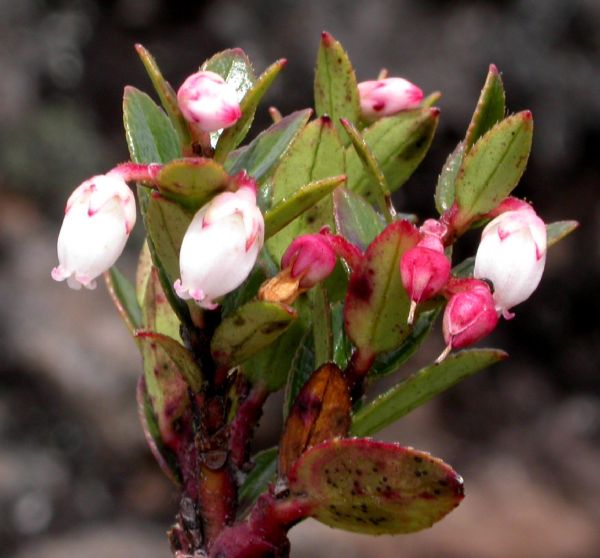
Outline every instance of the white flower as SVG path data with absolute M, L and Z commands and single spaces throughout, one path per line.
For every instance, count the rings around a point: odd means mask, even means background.
M 474 271 L 474 277 L 491 281 L 494 289 L 493 296 L 497 311 L 502 313 L 506 319 L 513 317 L 510 308 L 528 299 L 540 282 L 545 263 L 547 241 L 545 224 L 529 205 L 520 209 L 503 213 L 494 219 L 485 227 L 476 256 Z
M 241 116 L 241 111 L 237 97 L 237 92 L 232 86 L 225 82 L 221 76 L 213 72 L 207 71 L 201 71 L 191 75 L 184 81 L 177 94 L 178 104 L 183 115 L 188 121 L 197 125 L 199 129 L 205 132 L 212 132 L 232 126 Z
M 386 116 L 392 115 L 404 110 L 410 110 L 418 107 L 422 100 L 424 95 L 421 89 L 404 78 L 395 77 L 385 79 L 366 81 L 358 84 L 361 112 L 364 119 L 371 121 Z
M 59 265 L 52 270 L 51 277 L 57 281 L 67 280 L 68 285 L 74 289 L 79 289 L 83 286 L 89 289 L 95 288 L 95 278 L 110 268 L 121 254 L 136 220 L 135 197 L 119 173 L 109 173 L 105 175 L 97 175 L 82 183 L 70 196 L 66 206 L 64 220 L 59 234 L 57 246 Z
M 183 299 L 194 299 L 202 308 L 213 309 L 217 307 L 215 300 L 237 288 L 246 279 L 253 267 L 264 241 L 264 222 L 262 214 L 256 204 L 256 189 L 253 182 L 249 181 L 234 193 L 226 192 L 219 195 L 198 211 L 192 220 L 184 237 L 180 252 L 180 268 L 181 278 L 174 283 L 175 292 Z

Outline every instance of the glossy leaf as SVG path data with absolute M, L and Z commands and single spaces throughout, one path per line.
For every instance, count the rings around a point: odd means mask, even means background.
M 373 242 L 366 251 L 362 265 L 352 273 L 346 298 L 345 311 L 345 325 L 347 333 L 357 347 L 368 355 L 391 350 L 399 346 L 410 333 L 411 328 L 407 323 L 410 302 L 402 283 L 399 271 L 400 260 L 404 252 L 416 245 L 419 240 L 419 234 L 415 226 L 405 221 L 397 221 L 387 227 Z
M 232 126 L 224 130 L 221 134 L 216 146 L 215 153 L 215 159 L 218 161 L 223 161 L 227 154 L 239 144 L 244 139 L 250 128 L 257 108 L 260 101 L 286 63 L 286 59 L 280 59 L 266 69 L 246 93 L 241 101 L 240 106 L 242 113 L 241 118 Z
M 162 105 L 179 137 L 181 145 L 185 146 L 190 144 L 191 140 L 188 125 L 179 108 L 176 94 L 172 87 L 164 78 L 154 58 L 147 49 L 140 44 L 136 44 L 135 49 L 142 62 L 159 97 Z
M 282 157 L 287 151 L 308 121 L 312 113 L 312 109 L 304 109 L 288 115 L 262 132 L 249 144 L 230 153 L 224 163 L 225 169 L 232 175 L 244 169 L 261 184 L 268 178 Z
M 331 308 L 327 290 L 323 284 L 317 284 L 311 291 L 309 295 L 312 303 L 312 312 L 313 334 L 315 357 L 315 366 L 320 366 L 327 362 L 331 362 L 333 358 L 333 329 Z
M 455 197 L 455 185 L 457 176 L 463 161 L 465 150 L 465 146 L 464 142 L 459 142 L 454 150 L 450 154 L 446 160 L 438 179 L 435 192 L 435 202 L 437 211 L 441 214 L 452 207 Z
M 197 210 L 217 194 L 226 189 L 229 179 L 229 175 L 220 164 L 212 159 L 196 157 L 173 160 L 162 167 L 157 177 L 159 191 L 166 197 L 173 199 L 192 210 Z
M 340 186 L 333 194 L 334 214 L 336 227 L 337 231 L 349 241 L 364 250 L 375 238 L 379 234 L 383 231 L 386 225 L 385 221 L 381 215 L 375 211 L 371 204 L 358 194 Z
M 505 117 L 505 93 L 501 77 L 495 65 L 491 64 L 474 113 L 466 134 L 465 141 L 466 152 L 488 131 Z
M 174 128 L 168 117 L 154 102 L 148 95 L 128 85 L 125 89 L 123 104 L 124 122 L 127 142 L 131 158 L 133 162 L 145 164 L 152 163 L 166 163 L 181 156 L 179 140 Z
M 289 484 L 292 494 L 304 499 L 311 508 L 310 515 L 321 522 L 332 527 L 373 535 L 411 533 L 431 526 L 459 505 L 464 496 L 462 478 L 448 465 L 427 453 L 393 444 L 364 439 L 336 439 L 324 443 L 311 449 L 300 458 L 291 472 Z
M 323 117 L 308 124 L 302 131 L 278 167 L 273 177 L 273 185 L 272 206 L 274 207 L 282 201 L 291 198 L 303 185 L 325 178 L 338 177 L 344 173 L 344 151 L 341 146 L 339 138 L 329 118 Z M 292 240 L 301 234 L 317 232 L 325 225 L 334 226 L 331 196 L 327 196 L 268 240 L 267 244 L 268 250 L 275 261 L 279 261 Z
M 409 334 L 404 340 L 400 346 L 392 351 L 378 355 L 370 369 L 369 374 L 369 378 L 376 379 L 397 372 L 402 365 L 407 362 L 410 358 L 417 350 L 428 336 L 439 313 L 439 309 L 425 311 L 420 313 L 413 326 Z
M 459 222 L 462 224 L 470 221 L 477 216 L 485 214 L 492 210 L 505 198 L 509 195 L 518 182 L 525 169 L 531 147 L 533 128 L 533 118 L 528 110 L 509 117 L 497 124 L 483 136 L 479 140 L 465 156 L 456 180 L 456 200 L 459 210 Z
M 182 345 L 170 336 L 146 330 L 140 330 L 136 332 L 136 338 L 149 343 L 153 343 L 161 347 L 168 356 L 171 361 L 176 365 L 179 372 L 193 391 L 199 392 L 202 387 L 203 381 L 202 374 L 191 353 Z
M 342 301 L 332 304 L 331 317 L 332 315 L 333 344 L 333 362 L 342 369 L 345 369 L 350 359 L 353 350 L 353 346 L 344 329 L 344 307 Z
M 435 108 L 426 108 L 403 112 L 393 116 L 382 118 L 363 132 L 364 139 L 372 152 L 384 174 L 391 191 L 395 191 L 405 183 L 423 159 L 431 143 L 439 118 L 439 110 Z M 370 173 L 365 168 L 354 148 L 351 146 L 347 148 L 347 164 L 348 188 L 364 196 L 373 204 L 377 199 L 377 191 Z
M 505 359 L 508 355 L 503 351 L 494 349 L 471 349 L 452 354 L 440 363 L 427 366 L 392 388 L 367 405 L 363 406 L 354 416 L 350 434 L 357 436 L 367 436 L 377 432 L 384 428 L 444 391 L 473 374 L 501 360 Z
M 346 176 L 333 176 L 328 178 L 323 179 L 312 182 L 301 187 L 289 197 L 281 200 L 265 214 L 265 238 L 269 238 L 278 232 L 294 220 L 305 212 L 313 208 L 325 197 L 345 182 Z
M 125 324 L 128 330 L 133 334 L 134 330 L 141 326 L 141 310 L 136 297 L 135 288 L 129 280 L 120 272 L 116 266 L 112 266 L 104 276 L 109 294 L 118 312 Z
M 254 384 L 264 385 L 267 390 L 271 392 L 277 391 L 285 385 L 298 349 L 302 344 L 307 333 L 306 326 L 301 320 L 295 319 L 278 339 L 245 361 L 242 368 L 244 375 Z
M 162 440 L 158 423 L 149 397 L 147 393 L 144 377 L 139 378 L 136 392 L 138 416 L 140 421 L 146 442 L 150 449 L 160 468 L 173 483 L 178 486 L 181 484 L 181 476 L 175 454 L 164 444 Z
M 323 31 L 317 58 L 315 73 L 314 92 L 316 112 L 318 116 L 328 115 L 332 120 L 338 132 L 343 139 L 344 143 L 348 143 L 340 122 L 340 118 L 345 118 L 356 124 L 360 118 L 360 111 L 359 96 L 355 72 L 347 54 L 340 43 L 329 33 Z
M 213 357 L 218 364 L 231 367 L 240 364 L 269 345 L 282 334 L 296 317 L 296 313 L 294 309 L 284 304 L 261 301 L 252 301 L 240 307 L 221 322 L 216 330 L 211 343 L 211 350 Z
M 256 80 L 256 76 L 250 60 L 244 51 L 240 48 L 233 48 L 224 50 L 214 55 L 203 63 L 199 70 L 206 71 L 211 71 L 219 75 L 230 85 L 237 91 L 237 99 L 240 103 L 245 95 L 252 87 Z
M 244 481 L 239 490 L 238 495 L 239 508 L 238 517 L 244 517 L 260 495 L 267 490 L 269 484 L 275 481 L 275 477 L 277 469 L 277 456 L 278 448 L 274 447 L 259 452 L 252 457 L 252 461 L 255 465 Z
M 279 455 L 278 468 L 280 476 L 286 476 L 297 459 L 308 449 L 328 439 L 346 435 L 350 424 L 351 404 L 346 383 L 339 368 L 333 364 L 327 363 L 317 369 L 298 394 L 287 418 L 279 446 Z

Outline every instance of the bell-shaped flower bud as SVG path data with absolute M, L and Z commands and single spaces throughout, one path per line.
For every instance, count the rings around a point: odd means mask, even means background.
M 212 132 L 232 126 L 242 115 L 237 96 L 236 90 L 219 75 L 209 71 L 199 71 L 189 76 L 180 87 L 177 94 L 178 103 L 183 116 L 191 123 L 195 125 L 203 132 Z
M 392 115 L 404 110 L 410 110 L 418 107 L 423 98 L 423 91 L 418 87 L 405 79 L 397 77 L 392 77 L 384 79 L 365 81 L 358 84 L 361 113 L 363 118 L 368 121 L 372 121 L 379 118 Z
M 540 282 L 545 265 L 547 241 L 545 224 L 537 215 L 531 206 L 526 205 L 520 209 L 503 213 L 492 220 L 483 230 L 480 244 L 477 251 L 474 269 L 474 277 L 491 281 L 494 291 L 493 296 L 497 311 L 502 313 L 507 320 L 515 315 L 508 311 L 514 306 L 528 299 Z
M 485 282 L 473 279 L 462 280 L 461 288 L 456 290 L 450 297 L 445 309 L 443 319 L 443 331 L 446 348 L 437 361 L 438 363 L 445 358 L 452 349 L 459 349 L 470 345 L 485 337 L 494 330 L 498 322 L 498 316 L 490 288 Z
M 303 289 L 308 289 L 327 278 L 332 272 L 336 263 L 336 254 L 324 237 L 324 235 L 318 234 L 307 234 L 295 238 L 289 246 L 282 258 L 281 265 L 282 269 L 290 266 L 291 276 L 293 279 L 299 278 L 299 287 Z
M 408 318 L 408 324 L 413 323 L 414 315 L 417 304 L 431 298 L 439 293 L 444 287 L 450 278 L 451 262 L 445 254 L 443 244 L 435 235 L 425 234 L 420 242 L 413 248 L 404 253 L 400 262 L 400 271 L 403 284 L 411 301 L 411 305 Z
M 59 265 L 52 270 L 51 277 L 57 281 L 67 280 L 68 285 L 74 289 L 79 289 L 83 286 L 89 289 L 95 288 L 95 279 L 113 265 L 122 252 L 136 220 L 135 196 L 119 173 L 111 172 L 105 175 L 97 175 L 82 183 L 71 195 L 66 204 L 65 215 L 58 239 L 57 248 Z
M 217 307 L 216 299 L 234 290 L 247 278 L 255 263 L 264 241 L 264 219 L 256 203 L 256 187 L 253 181 L 246 179 L 235 193 L 225 192 L 218 195 L 195 214 L 184 236 L 180 252 L 180 268 L 181 278 L 174 283 L 175 292 L 183 299 L 194 299 L 202 308 L 213 309 Z

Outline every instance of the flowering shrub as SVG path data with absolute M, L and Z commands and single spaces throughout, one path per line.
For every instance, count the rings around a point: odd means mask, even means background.
M 311 516 L 330 526 L 368 534 L 401 534 L 427 528 L 453 510 L 463 498 L 463 480 L 450 466 L 424 452 L 369 437 L 459 381 L 508 356 L 499 349 L 463 349 L 485 337 L 537 288 L 548 248 L 577 227 L 571 220 L 545 225 L 530 204 L 510 196 L 527 165 L 534 123 L 529 110 L 506 116 L 504 88 L 497 69 L 491 66 L 464 139 L 449 156 L 435 187 L 437 216 L 417 225 L 417 217 L 396 213 L 391 194 L 405 184 L 426 154 L 438 123 L 437 92 L 425 97 L 417 85 L 382 73 L 379 80 L 358 83 L 346 52 L 332 36 L 324 32 L 318 53 L 314 89 L 315 107 L 283 116 L 272 107 L 273 124 L 242 147 L 260 100 L 286 63 L 280 59 L 258 77 L 242 49 L 225 50 L 209 59 L 175 93 L 146 49 L 136 46 L 163 108 L 141 91 L 127 86 L 123 105 L 126 136 L 132 160 L 82 183 L 69 199 L 58 243 L 59 266 L 51 272 L 54 279 L 90 288 L 103 272 L 113 301 L 141 351 L 144 371 L 138 386 L 138 407 L 147 442 L 160 467 L 181 491 L 180 508 L 168 538 L 178 558 L 288 556 L 288 529 Z M 441 312 L 445 350 L 432 365 L 401 379 L 381 397 L 370 400 L 367 386 L 404 366 L 430 332 Z M 284 389 L 284 424 L 279 446 L 252 455 L 252 436 L 268 395 Z M 134 285 L 114 267 L 135 222 L 135 202 L 127 183 L 137 184 L 138 203 L 146 235 Z M 476 257 L 453 262 L 453 246 L 466 231 L 486 223 Z

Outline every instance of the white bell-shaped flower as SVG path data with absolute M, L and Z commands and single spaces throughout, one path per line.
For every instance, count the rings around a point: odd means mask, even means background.
M 365 81 L 358 84 L 361 113 L 364 119 L 371 121 L 386 116 L 393 115 L 401 111 L 413 109 L 418 107 L 423 99 L 423 91 L 418 87 L 404 78 L 397 77 L 385 78 L 385 79 Z
M 84 182 L 72 193 L 67 202 L 63 223 L 59 234 L 57 246 L 59 265 L 52 270 L 52 278 L 58 281 L 67 280 L 68 285 L 74 289 L 79 289 L 83 286 L 89 289 L 95 288 L 95 279 L 114 264 L 122 252 L 136 220 L 135 199 L 133 193 L 118 173 L 109 173 L 105 175 L 97 175 Z
M 474 277 L 491 281 L 494 291 L 493 296 L 497 311 L 502 313 L 506 319 L 513 317 L 510 308 L 528 299 L 537 287 L 541 279 L 545 265 L 547 241 L 545 224 L 530 206 L 525 206 L 520 209 L 503 213 L 492 220 L 483 230 L 480 244 L 477 251 L 474 269 Z
M 183 116 L 190 122 L 196 125 L 201 130 L 205 132 L 212 132 L 232 126 L 242 115 L 235 88 L 230 85 L 218 74 L 208 71 L 200 71 L 189 76 L 180 87 L 177 94 L 178 103 Z
M 185 234 L 180 251 L 180 268 L 181 278 L 174 283 L 175 292 L 183 299 L 194 299 L 202 308 L 213 309 L 217 307 L 216 299 L 234 290 L 247 278 L 255 263 L 264 241 L 264 219 L 256 203 L 256 189 L 253 181 L 248 181 L 234 193 L 228 192 L 220 194 L 196 213 Z

